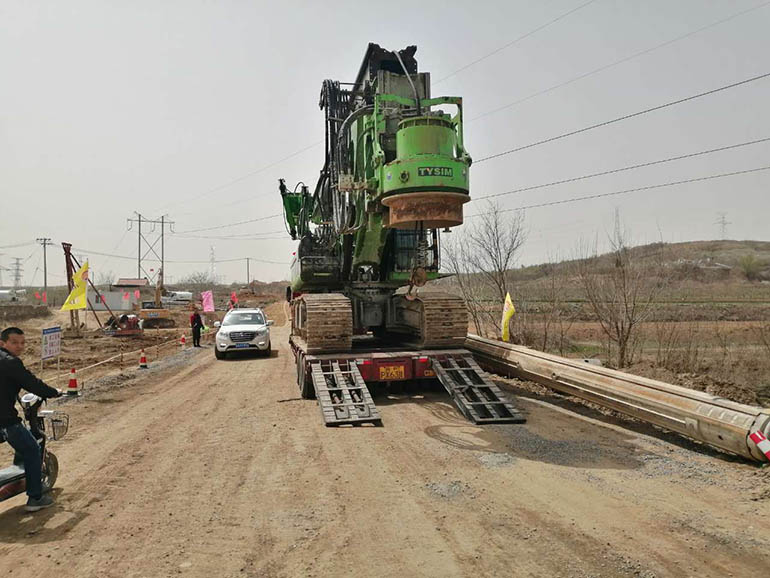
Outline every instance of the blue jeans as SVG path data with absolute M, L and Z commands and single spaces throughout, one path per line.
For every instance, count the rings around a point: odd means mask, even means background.
M 26 481 L 26 492 L 28 496 L 35 499 L 39 499 L 42 495 L 42 458 L 40 446 L 32 434 L 23 424 L 19 423 L 3 428 L 5 434 L 8 442 L 14 450 L 22 456 L 24 465 Z

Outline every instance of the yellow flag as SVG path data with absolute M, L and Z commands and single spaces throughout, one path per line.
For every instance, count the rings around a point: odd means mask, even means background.
M 502 318 L 502 325 L 501 329 L 502 335 L 502 340 L 506 342 L 510 341 L 509 323 L 511 319 L 515 312 L 515 309 L 509 293 L 507 292 L 504 306 Z
M 73 276 L 74 287 L 68 297 L 61 309 L 62 311 L 82 309 L 86 309 L 87 305 L 87 300 L 86 293 L 88 277 L 88 263 L 86 262 Z

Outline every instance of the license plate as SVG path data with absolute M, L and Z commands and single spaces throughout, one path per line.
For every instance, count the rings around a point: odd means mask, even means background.
M 402 380 L 405 378 L 405 374 L 404 367 L 401 365 L 397 366 L 379 366 L 379 379 L 383 381 L 386 380 Z
M 250 344 L 246 343 L 238 343 L 234 346 L 237 348 L 248 348 Z

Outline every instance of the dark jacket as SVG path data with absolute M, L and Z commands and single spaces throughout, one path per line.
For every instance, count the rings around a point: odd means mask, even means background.
M 47 385 L 26 369 L 20 358 L 14 356 L 5 349 L 0 347 L 0 427 L 7 427 L 21 422 L 15 407 L 16 399 L 21 388 L 44 398 L 58 397 L 59 394 L 57 390 Z
M 194 329 L 196 328 L 200 329 L 203 328 L 203 323 L 200 314 L 196 313 L 195 313 L 190 316 L 191 327 Z

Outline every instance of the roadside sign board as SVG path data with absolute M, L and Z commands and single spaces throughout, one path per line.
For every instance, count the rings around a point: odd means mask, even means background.
M 61 351 L 61 326 L 46 328 L 42 329 L 41 356 L 41 360 L 51 359 L 60 355 Z

